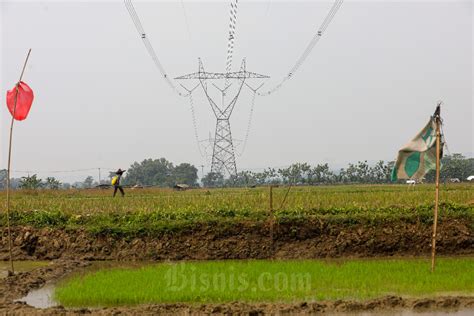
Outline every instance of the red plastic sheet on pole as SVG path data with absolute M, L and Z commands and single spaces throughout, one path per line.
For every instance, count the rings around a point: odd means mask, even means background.
M 18 85 L 18 96 L 16 102 L 16 111 L 15 108 L 15 100 L 17 92 L 17 89 L 16 85 L 12 90 L 7 91 L 7 106 L 12 116 L 14 115 L 14 119 L 20 121 L 26 119 L 30 110 L 34 97 L 32 89 L 24 82 L 20 81 Z

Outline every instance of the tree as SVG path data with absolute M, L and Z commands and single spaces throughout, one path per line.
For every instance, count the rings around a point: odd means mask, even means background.
M 38 178 L 36 174 L 34 174 L 34 175 L 21 178 L 19 186 L 22 189 L 26 189 L 35 190 L 41 188 L 42 184 L 42 180 Z
M 87 176 L 83 183 L 83 188 L 92 188 L 93 186 L 93 184 L 94 180 L 92 176 Z
M 220 173 L 209 172 L 207 175 L 202 178 L 202 182 L 205 187 L 220 187 L 224 186 L 224 176 Z
M 0 169 L 0 189 L 5 189 L 7 184 L 7 171 L 6 169 L 2 169 L 1 171 Z
M 227 179 L 226 179 L 224 184 L 225 186 L 234 187 L 238 187 L 253 186 L 257 184 L 258 180 L 256 176 L 257 174 L 253 172 L 249 171 L 240 171 L 242 172 L 238 172 L 236 175 L 232 175 Z
M 457 178 L 461 180 L 465 180 L 469 176 L 474 174 L 474 159 L 466 159 L 462 154 L 458 154 L 454 154 L 443 158 L 443 164 L 441 170 L 443 177 L 441 177 L 445 180 L 453 178 Z
M 171 172 L 174 184 L 186 184 L 190 186 L 197 186 L 198 173 L 198 169 L 194 166 L 188 163 L 181 163 L 181 164 L 173 168 Z
M 323 183 L 329 183 L 333 181 L 334 174 L 330 170 L 329 166 L 326 162 L 325 164 L 319 164 L 313 168 L 308 172 L 309 176 L 309 182 L 310 184 Z
M 77 181 L 73 183 L 71 187 L 75 189 L 82 189 L 84 184 L 82 183 L 84 182 L 79 182 Z
M 311 168 L 309 164 L 305 163 L 296 163 L 291 165 L 287 168 L 279 169 L 278 172 L 282 179 L 283 183 L 304 184 L 308 182 L 309 175 Z
M 136 162 L 132 164 L 128 170 L 126 175 L 124 179 L 124 184 L 133 185 L 137 184 L 146 185 L 153 185 L 165 187 L 174 185 L 173 177 L 172 173 L 174 168 L 172 163 L 168 161 L 164 158 L 158 159 L 145 159 L 140 163 Z
M 159 159 L 145 159 L 140 163 L 136 162 L 132 164 L 128 170 L 126 175 L 124 178 L 123 183 L 129 185 L 135 185 L 135 184 L 166 187 L 172 186 L 176 184 L 186 184 L 190 186 L 197 186 L 198 173 L 198 169 L 194 166 L 188 163 L 181 163 L 175 167 L 172 163 L 163 158 Z
M 50 189 L 59 189 L 61 186 L 61 182 L 53 177 L 47 177 L 44 184 L 44 187 Z
M 440 176 L 443 181 L 448 181 L 449 179 L 456 178 L 460 179 L 462 181 L 466 180 L 467 176 L 474 175 L 474 158 L 465 158 L 462 154 L 456 153 L 455 154 L 444 156 L 441 160 L 441 165 Z M 427 173 L 425 177 L 428 182 L 434 182 L 435 178 L 435 170 L 431 170 L 431 171 Z
M 71 184 L 69 183 L 62 183 L 61 186 L 62 189 L 71 189 Z
M 385 176 L 385 183 L 391 183 L 391 177 L 392 171 L 395 165 L 395 161 L 391 161 L 387 163 L 384 168 Z

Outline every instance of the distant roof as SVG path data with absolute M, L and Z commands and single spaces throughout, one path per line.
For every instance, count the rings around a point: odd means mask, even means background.
M 189 188 L 189 185 L 185 184 L 176 184 L 175 187 L 178 188 Z

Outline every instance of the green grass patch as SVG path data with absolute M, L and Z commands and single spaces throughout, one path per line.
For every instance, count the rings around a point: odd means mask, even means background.
M 111 198 L 111 190 L 43 190 L 34 195 L 20 190 L 13 193 L 12 200 L 11 225 L 75 229 L 82 228 L 96 234 L 111 234 L 123 236 L 152 235 L 183 230 L 207 223 L 226 224 L 246 221 L 263 222 L 268 218 L 269 196 L 269 188 L 239 189 L 198 189 L 181 192 L 164 189 L 128 190 L 125 198 Z M 314 220 L 345 224 L 375 224 L 399 221 L 429 223 L 432 219 L 434 192 L 434 185 L 421 185 L 411 188 L 400 185 L 349 185 L 337 186 L 293 187 L 289 193 L 285 203 L 282 203 L 287 191 L 286 187 L 274 188 L 273 194 L 276 219 L 281 223 Z M 474 204 L 472 192 L 474 188 L 473 184 L 451 184 L 442 186 L 441 193 L 440 219 L 453 218 L 467 219 L 474 223 Z M 0 225 L 6 225 L 6 216 L 3 203 L 0 207 Z M 5 194 L 0 192 L 0 199 Z
M 339 260 L 335 261 L 313 260 L 269 261 L 264 260 L 246 261 L 221 261 L 165 263 L 143 266 L 139 268 L 119 268 L 103 269 L 74 276 L 60 283 L 55 291 L 55 299 L 65 306 L 74 307 L 117 306 L 156 303 L 186 302 L 191 303 L 212 303 L 238 301 L 257 302 L 281 302 L 347 299 L 365 300 L 386 295 L 395 295 L 419 297 L 455 294 L 474 295 L 474 258 L 439 258 L 436 273 L 430 273 L 430 260 L 412 259 L 357 260 Z

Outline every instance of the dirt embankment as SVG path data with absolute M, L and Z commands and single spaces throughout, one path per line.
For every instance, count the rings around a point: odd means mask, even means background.
M 222 259 L 290 258 L 313 258 L 349 256 L 362 257 L 428 254 L 430 249 L 431 225 L 420 223 L 407 223 L 403 222 L 372 225 L 362 224 L 337 224 L 308 220 L 301 223 L 286 223 L 274 226 L 272 240 L 269 224 L 245 222 L 232 224 L 223 228 L 210 225 L 203 225 L 177 233 L 166 233 L 159 236 L 118 236 L 110 234 L 94 235 L 83 230 L 69 231 L 59 229 L 23 227 L 13 227 L 13 255 L 16 260 L 26 260 L 39 259 L 43 260 L 60 259 L 107 260 L 176 260 L 195 259 L 199 260 Z M 438 225 L 437 252 L 442 255 L 474 254 L 474 225 L 469 219 L 445 219 Z M 7 236 L 5 231 L 0 241 L 0 260 L 6 260 L 8 256 Z
M 76 269 L 89 264 L 83 261 L 59 260 L 49 266 L 10 276 L 0 281 L 0 315 L 82 315 L 86 314 L 99 315 L 154 315 L 158 314 L 171 315 L 229 315 L 234 314 L 245 315 L 284 314 L 288 315 L 301 314 L 341 313 L 374 312 L 405 310 L 411 310 L 419 312 L 432 310 L 441 311 L 469 310 L 474 309 L 474 297 L 466 297 L 460 296 L 417 299 L 394 296 L 388 296 L 363 302 L 347 300 L 312 302 L 278 303 L 249 303 L 237 302 L 218 304 L 154 304 L 131 307 L 125 307 L 90 309 L 86 308 L 78 309 L 66 309 L 60 306 L 46 309 L 37 309 L 20 302 L 13 301 L 23 296 L 30 290 L 42 286 L 45 282 L 54 280 Z

